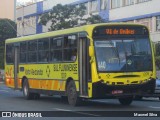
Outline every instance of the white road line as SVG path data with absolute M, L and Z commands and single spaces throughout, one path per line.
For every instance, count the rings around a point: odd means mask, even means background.
M 108 103 L 109 103 L 109 101 L 103 100 L 90 100 L 94 102 L 95 102 Z
M 10 92 L 6 90 L 0 90 L 1 93 L 1 91 L 4 92 Z
M 72 111 L 70 110 L 64 109 L 56 108 L 51 108 L 54 109 L 61 111 Z
M 160 109 L 160 107 L 149 106 L 149 108 Z
M 51 109 L 55 109 L 61 111 L 66 111 L 76 113 L 86 115 L 97 117 L 101 116 L 99 115 L 93 114 L 81 112 L 74 111 L 66 109 L 54 108 Z

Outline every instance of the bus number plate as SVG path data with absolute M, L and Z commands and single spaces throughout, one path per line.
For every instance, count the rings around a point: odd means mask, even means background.
M 123 90 L 114 90 L 113 89 L 112 94 L 122 94 L 123 92 Z

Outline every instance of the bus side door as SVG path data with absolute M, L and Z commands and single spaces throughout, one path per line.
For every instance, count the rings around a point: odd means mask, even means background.
M 89 39 L 88 41 L 87 37 L 80 37 L 79 40 L 79 47 L 78 45 L 79 51 L 79 73 L 80 87 L 79 85 L 80 91 L 80 96 L 84 96 L 84 97 L 86 96 L 87 98 L 88 94 L 88 82 L 90 78 L 90 67 L 89 63 L 90 64 L 89 59 L 89 55 L 88 53 L 89 49 L 88 45 L 89 47 Z

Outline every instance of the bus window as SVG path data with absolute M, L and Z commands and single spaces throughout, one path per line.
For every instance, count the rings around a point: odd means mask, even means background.
M 48 62 L 49 60 L 49 39 L 47 38 L 39 40 L 38 41 L 38 62 Z
M 26 63 L 26 60 L 27 56 L 26 58 L 27 54 L 27 46 L 26 42 L 22 42 L 21 44 L 20 42 L 20 63 Z
M 75 61 L 77 54 L 76 50 L 77 52 L 77 39 L 76 35 L 68 35 L 70 36 L 65 36 L 64 39 L 64 43 L 63 56 L 63 60 L 66 61 Z
M 51 48 L 50 57 L 51 55 L 50 60 L 50 61 L 55 62 L 62 61 L 62 42 L 63 38 L 61 37 L 57 38 L 52 38 L 51 41 Z
M 6 45 L 6 61 L 8 64 L 12 64 L 14 60 L 13 55 L 14 57 L 14 49 L 12 44 L 8 44 L 10 45 Z
M 33 41 L 29 41 L 28 44 L 28 62 L 37 62 L 37 40 Z

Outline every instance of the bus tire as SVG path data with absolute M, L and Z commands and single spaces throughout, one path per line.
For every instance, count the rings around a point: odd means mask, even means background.
M 81 101 L 81 100 L 78 96 L 78 94 L 76 90 L 76 86 L 74 82 L 75 81 L 70 81 L 67 86 L 67 91 L 68 103 L 73 106 L 75 106 L 80 105 Z
M 130 105 L 132 103 L 133 99 L 133 97 L 127 97 L 123 98 L 119 98 L 119 102 L 123 105 Z
M 29 84 L 27 79 L 25 79 L 23 83 L 23 89 L 22 87 L 23 93 L 23 95 L 25 99 L 29 100 L 34 98 L 34 94 L 29 91 Z

